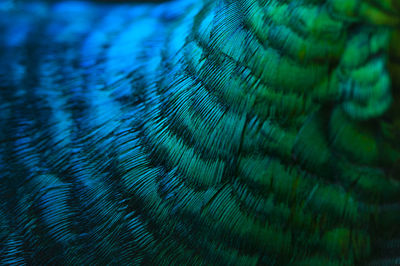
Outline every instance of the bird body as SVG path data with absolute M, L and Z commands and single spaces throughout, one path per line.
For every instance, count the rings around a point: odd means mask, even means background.
M 158 5 L 142 4 L 124 4 L 112 5 L 79 2 L 31 3 L 0 13 L 0 256 L 1 264 L 134 265 L 142 264 L 163 265 L 315 265 L 392 264 L 399 260 L 400 180 L 400 124 L 398 64 L 398 7 L 395 1 L 386 1 L 296 0 L 288 1 L 274 0 L 177 1 Z

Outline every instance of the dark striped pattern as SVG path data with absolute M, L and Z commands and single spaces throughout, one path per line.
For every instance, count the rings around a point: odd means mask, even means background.
M 400 174 L 399 113 L 393 103 L 398 101 L 398 88 L 395 56 L 398 49 L 389 47 L 398 33 L 393 30 L 398 20 L 393 1 L 361 1 L 273 0 L 204 1 L 182 1 L 153 6 L 118 5 L 114 7 L 81 3 L 29 4 L 22 10 L 10 10 L 0 15 L 0 264 L 136 265 L 141 264 L 164 265 L 348 265 L 368 262 L 393 264 L 398 258 L 399 229 L 395 227 L 400 217 Z

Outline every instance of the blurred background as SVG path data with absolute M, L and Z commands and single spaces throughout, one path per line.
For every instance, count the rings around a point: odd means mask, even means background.
M 91 2 L 112 3 L 119 3 L 130 2 L 141 3 L 139 2 L 146 3 L 154 3 L 167 2 L 172 0 L 33 0 L 35 1 L 29 0 L 0 0 L 0 10 L 4 10 L 11 9 L 17 7 L 19 3 L 34 2 L 52 2 L 73 1 L 82 1 Z

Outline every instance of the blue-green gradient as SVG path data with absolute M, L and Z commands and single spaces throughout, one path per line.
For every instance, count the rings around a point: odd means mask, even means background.
M 0 2 L 0 265 L 400 265 L 400 49 L 399 5 L 397 0 L 196 0 L 154 3 L 87 1 L 8 1 Z

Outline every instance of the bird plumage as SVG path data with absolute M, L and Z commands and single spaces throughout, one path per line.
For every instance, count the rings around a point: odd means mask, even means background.
M 399 7 L 396 1 L 280 0 L 178 1 L 156 5 L 110 5 L 76 2 L 20 4 L 17 8 L 0 11 L 0 256 L 2 264 L 58 264 L 81 265 L 101 264 L 254 265 L 313 265 L 392 264 L 398 262 L 399 238 L 400 146 L 398 58 Z

